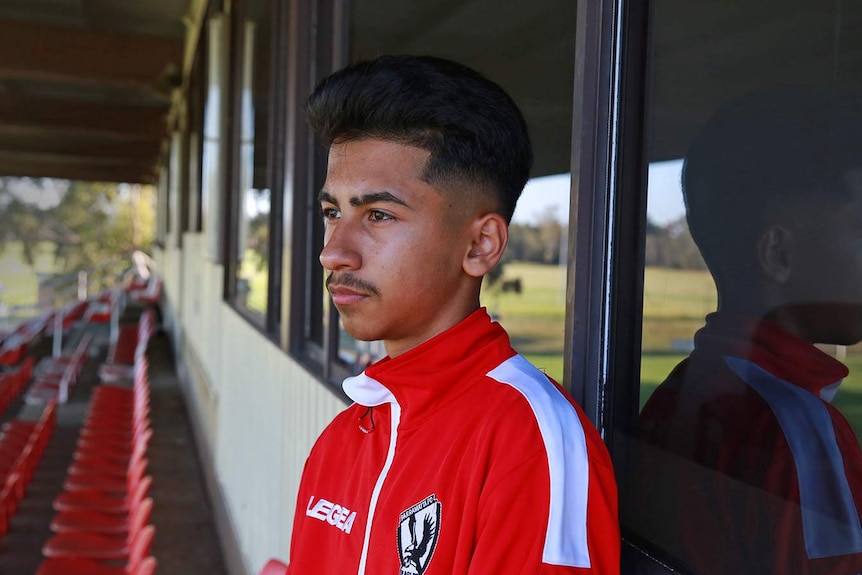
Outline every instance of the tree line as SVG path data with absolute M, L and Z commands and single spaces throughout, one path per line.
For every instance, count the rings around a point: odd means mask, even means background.
M 20 242 L 25 260 L 32 265 L 39 245 L 48 242 L 56 246 L 55 258 L 64 273 L 91 268 L 107 260 L 129 254 L 137 248 L 149 252 L 155 237 L 155 190 L 148 186 L 123 185 L 35 178 L 0 177 L 0 255 L 10 241 Z M 492 280 L 501 275 L 506 261 L 520 261 L 556 265 L 566 256 L 568 226 L 560 221 L 555 208 L 551 207 L 529 224 L 513 223 L 509 230 L 509 244 L 500 267 L 492 276 Z M 685 269 L 707 269 L 689 233 L 684 217 L 662 226 L 648 220 L 646 230 L 645 265 Z M 268 226 L 252 226 L 249 248 L 259 249 L 268 244 L 267 238 Z
M 539 218 L 535 224 L 511 224 L 509 230 L 509 244 L 502 262 L 521 261 L 555 265 L 560 263 L 560 258 L 565 255 L 565 245 L 568 235 L 568 227 L 557 220 L 554 214 L 549 212 Z M 646 229 L 645 248 L 645 265 L 681 269 L 705 270 L 706 266 L 689 232 L 685 218 L 682 217 L 663 226 L 648 220 Z
M 61 273 L 90 269 L 112 259 L 127 256 L 137 249 L 149 252 L 155 235 L 155 190 L 147 186 L 69 181 L 44 178 L 22 178 L 0 177 L 0 256 L 12 241 L 20 245 L 24 260 L 32 267 L 40 245 L 47 243 L 55 246 L 54 258 Z
M 646 233 L 645 256 L 645 266 L 651 266 L 680 269 L 707 270 L 706 265 L 689 231 L 685 217 L 680 218 L 663 226 L 660 226 L 648 220 Z

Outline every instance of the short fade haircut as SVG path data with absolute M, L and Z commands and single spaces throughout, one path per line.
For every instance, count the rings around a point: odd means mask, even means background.
M 502 88 L 474 70 L 456 62 L 433 56 L 381 56 L 355 63 L 330 75 L 319 84 L 308 100 L 308 117 L 311 128 L 327 145 L 371 138 L 411 145 L 428 151 L 430 156 L 422 178 L 437 188 L 467 183 L 495 197 L 498 212 L 510 222 L 517 201 L 529 177 L 533 156 L 526 123 L 520 110 Z
M 823 87 L 789 87 L 768 89 L 750 93 L 726 105 L 713 115 L 692 142 L 683 164 L 682 183 L 687 219 L 691 233 L 713 275 L 719 280 L 717 273 L 737 273 L 745 269 L 745 259 L 753 257 L 755 244 L 774 208 L 796 201 L 839 202 L 851 198 L 846 176 L 849 171 L 862 168 L 862 97 Z

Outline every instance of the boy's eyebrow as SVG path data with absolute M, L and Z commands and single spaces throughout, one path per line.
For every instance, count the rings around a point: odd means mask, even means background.
M 407 207 L 409 207 L 407 203 L 390 192 L 386 191 L 378 191 L 364 194 L 360 196 L 354 196 L 349 199 L 349 205 L 357 207 L 379 202 L 384 202 L 393 203 Z M 318 195 L 318 201 L 321 203 L 326 202 L 331 203 L 337 206 L 338 202 L 335 197 L 323 189 Z

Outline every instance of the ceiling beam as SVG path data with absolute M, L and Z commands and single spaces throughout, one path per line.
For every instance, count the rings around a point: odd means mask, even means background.
M 101 138 L 88 135 L 58 133 L 54 131 L 47 133 L 16 133 L 4 130 L 0 126 L 0 152 L 39 153 L 62 155 L 101 157 L 118 157 L 133 161 L 151 161 L 159 155 L 161 143 L 160 139 L 140 140 L 119 140 L 111 138 Z
M 34 97 L 0 93 L 0 130 L 5 126 L 18 130 L 30 130 L 48 131 L 59 129 L 75 130 L 93 133 L 111 134 L 119 138 L 139 138 L 156 139 L 166 133 L 167 106 L 163 107 L 128 105 Z
M 5 153 L 0 153 L 0 177 L 40 177 L 87 181 L 97 181 L 127 183 L 139 183 L 152 184 L 157 181 L 156 173 L 151 166 L 138 163 L 128 164 L 103 165 L 83 163 L 69 164 L 52 161 L 47 156 L 33 157 L 25 155 L 11 157 Z
M 183 39 L 137 36 L 79 29 L 73 29 L 0 19 L 0 78 L 15 79 L 45 80 L 78 84 L 92 84 L 122 87 L 152 87 L 162 79 L 167 65 L 172 63 L 178 73 L 182 69 Z
M 122 157 L 111 155 L 106 155 L 95 157 L 85 155 L 40 153 L 30 153 L 15 151 L 0 151 L 0 161 L 11 161 L 53 163 L 65 165 L 83 165 L 104 166 L 108 167 L 128 164 L 129 160 Z M 137 163 L 150 165 L 150 162 L 145 161 Z

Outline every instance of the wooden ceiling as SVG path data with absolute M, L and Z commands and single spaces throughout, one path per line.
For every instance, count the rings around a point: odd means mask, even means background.
M 166 134 L 172 86 L 181 80 L 187 24 L 205 0 L 0 0 L 0 175 L 153 183 Z M 758 86 L 803 82 L 836 82 L 857 91 L 862 87 L 862 35 L 856 33 L 862 23 L 860 4 L 841 0 L 814 2 L 805 0 L 725 0 L 718 2 L 664 0 L 654 3 L 651 17 L 652 63 L 648 71 L 648 156 L 651 161 L 681 157 L 693 132 L 721 103 Z M 384 52 L 421 52 L 455 57 L 495 78 L 515 97 L 527 116 L 536 149 L 535 175 L 563 172 L 569 168 L 575 12 L 569 0 L 535 0 L 527 11 L 500 11 L 498 0 L 441 0 L 409 4 L 395 0 L 363 0 L 354 4 L 354 56 Z
M 181 79 L 185 29 L 183 22 L 188 2 L 184 0 L 148 0 L 142 3 L 125 0 L 3 0 L 0 4 L 0 176 L 52 177 L 96 181 L 155 183 L 162 144 L 168 133 L 167 118 L 171 102 L 171 90 Z

